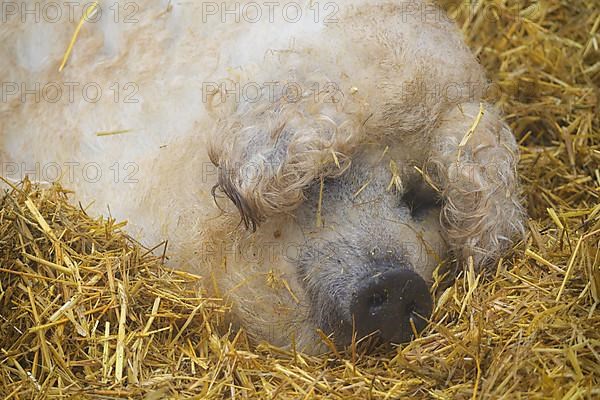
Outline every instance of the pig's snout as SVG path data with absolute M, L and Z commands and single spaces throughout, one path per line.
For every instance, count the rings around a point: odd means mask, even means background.
M 358 289 L 351 305 L 351 310 L 357 335 L 360 338 L 375 332 L 380 341 L 395 343 L 409 342 L 414 335 L 411 319 L 417 332 L 421 331 L 428 323 L 422 318 L 429 318 L 432 311 L 432 301 L 427 284 L 417 273 L 407 269 L 393 269 L 365 279 Z

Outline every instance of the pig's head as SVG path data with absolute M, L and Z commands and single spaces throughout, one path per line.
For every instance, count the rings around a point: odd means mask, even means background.
M 300 248 L 296 257 L 287 257 L 285 269 L 275 263 L 253 270 L 259 274 L 278 269 L 297 283 L 299 301 L 287 303 L 282 297 L 266 296 L 259 290 L 237 296 L 241 299 L 255 298 L 251 306 L 247 300 L 238 301 L 245 310 L 247 324 L 260 325 L 256 320 L 276 307 L 298 314 L 294 330 L 319 328 L 340 344 L 349 344 L 355 331 L 358 338 L 375 332 L 386 342 L 404 342 L 424 327 L 432 308 L 430 290 L 435 268 L 450 254 L 462 262 L 471 257 L 476 268 L 492 265 L 523 231 L 523 215 L 518 196 L 518 181 L 516 171 L 517 147 L 512 134 L 493 108 L 477 102 L 461 104 L 428 103 L 405 96 L 387 79 L 377 86 L 366 80 L 360 90 L 354 87 L 355 81 L 349 79 L 336 86 L 325 86 L 325 67 L 319 64 L 319 70 L 313 74 L 297 72 L 295 76 L 304 88 L 327 87 L 332 90 L 298 92 L 292 102 L 281 92 L 271 93 L 258 102 L 242 101 L 224 102 L 215 109 L 216 125 L 209 148 L 209 155 L 218 172 L 215 194 L 222 193 L 234 204 L 248 233 L 242 241 L 256 244 L 271 240 L 294 243 Z M 285 73 L 288 69 L 273 67 L 261 73 L 270 77 Z M 287 326 L 282 326 L 278 338 L 284 337 Z M 283 325 L 294 318 L 280 317 Z M 244 275 L 238 281 L 251 282 Z M 315 74 L 321 81 L 309 80 Z M 229 285 L 239 292 L 240 285 Z M 464 135 L 475 129 L 473 136 Z M 263 332 L 255 336 L 269 336 Z
M 349 344 L 355 331 L 357 339 L 373 333 L 379 339 L 385 342 L 401 343 L 410 340 L 413 335 L 423 329 L 432 310 L 430 290 L 434 269 L 445 256 L 447 246 L 443 240 L 439 221 L 440 209 L 437 195 L 434 190 L 426 186 L 413 174 L 393 175 L 401 169 L 387 157 L 371 149 L 353 159 L 353 163 L 342 176 L 317 182 L 306 191 L 306 199 L 293 214 L 302 228 L 304 242 L 300 248 L 298 260 L 294 260 L 298 275 L 305 288 L 314 323 L 326 333 L 332 333 L 336 343 Z
M 271 238 L 265 231 L 283 231 L 286 227 L 278 227 L 281 214 L 291 218 L 298 234 L 284 235 L 281 239 L 295 242 L 298 251 L 285 261 L 292 264 L 296 280 L 301 284 L 309 311 L 307 324 L 333 335 L 336 344 L 349 344 L 355 331 L 358 338 L 374 333 L 381 341 L 399 343 L 410 340 L 414 333 L 423 329 L 432 310 L 430 290 L 434 268 L 444 259 L 447 249 L 440 227 L 440 200 L 435 190 L 426 184 L 410 160 L 411 155 L 393 142 L 365 141 L 363 116 L 357 114 L 344 121 L 336 120 L 335 106 L 323 105 L 318 116 L 303 115 L 304 106 L 283 103 L 273 108 L 238 110 L 237 118 L 221 119 L 210 150 L 211 159 L 218 168 L 218 182 L 214 191 L 225 194 L 237 208 L 247 231 Z

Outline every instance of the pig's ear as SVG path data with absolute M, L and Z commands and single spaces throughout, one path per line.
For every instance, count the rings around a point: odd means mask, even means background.
M 227 110 L 217 117 L 216 127 L 210 136 L 209 153 L 211 160 L 218 168 L 218 181 L 212 193 L 221 191 L 236 205 L 247 228 L 255 230 L 258 224 L 270 216 L 293 211 L 304 199 L 304 190 L 317 179 L 339 175 L 349 166 L 353 152 L 363 136 L 364 117 L 361 112 L 345 112 L 343 96 L 333 103 L 328 95 L 317 98 L 312 92 L 307 95 L 301 95 L 292 101 L 286 96 L 269 95 L 259 101 L 251 103 L 243 99 L 233 102 L 228 98 Z
M 491 104 L 465 103 L 447 111 L 433 133 L 431 154 L 424 169 L 439 191 L 443 201 L 441 221 L 445 236 L 458 257 L 464 260 L 472 256 L 476 266 L 481 268 L 493 266 L 500 256 L 517 241 L 524 238 L 525 212 L 522 205 L 517 171 L 518 147 L 510 128 L 503 122 L 498 111 Z

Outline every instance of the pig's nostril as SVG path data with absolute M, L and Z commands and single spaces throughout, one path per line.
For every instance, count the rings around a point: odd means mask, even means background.
M 398 269 L 385 272 L 366 280 L 357 292 L 352 304 L 351 309 L 358 338 L 375 332 L 384 341 L 397 343 L 409 341 L 414 335 L 414 330 L 420 331 L 426 326 L 426 322 L 422 317 L 428 318 L 432 309 L 432 302 L 428 287 L 424 280 L 415 272 L 405 269 Z
M 387 300 L 388 298 L 388 290 L 384 290 L 380 292 L 379 291 L 372 294 L 369 301 L 371 310 L 374 312 L 378 311 L 378 309 L 382 307 Z

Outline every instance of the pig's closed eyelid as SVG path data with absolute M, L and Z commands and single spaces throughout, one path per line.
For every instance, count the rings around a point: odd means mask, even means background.
M 409 207 L 410 209 L 411 217 L 416 220 L 422 219 L 429 211 L 440 208 L 441 204 L 438 200 L 434 202 L 428 202 L 410 205 Z
M 414 219 L 418 219 L 422 217 L 430 210 L 439 208 L 441 205 L 441 199 L 439 195 L 432 190 L 419 186 L 415 187 L 414 186 L 408 188 L 402 197 L 402 203 L 410 208 L 411 217 Z

